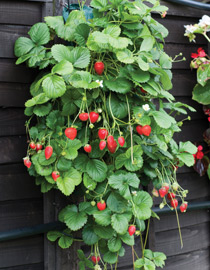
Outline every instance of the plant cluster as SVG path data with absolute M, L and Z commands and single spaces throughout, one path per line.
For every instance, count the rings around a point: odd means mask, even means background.
M 174 132 L 180 132 L 182 123 L 175 120 L 175 116 L 180 113 L 187 114 L 186 109 L 193 110 L 190 106 L 175 101 L 169 91 L 172 87 L 172 59 L 164 51 L 164 39 L 168 34 L 167 29 L 151 17 L 151 12 L 166 13 L 167 8 L 155 0 L 149 0 L 150 5 L 146 5 L 143 1 L 111 0 L 92 0 L 93 19 L 86 21 L 83 9 L 72 11 L 65 24 L 61 16 L 45 18 L 45 23 L 37 23 L 29 30 L 29 37 L 20 37 L 15 43 L 15 53 L 18 58 L 17 65 L 26 62 L 29 67 L 39 68 L 41 72 L 29 88 L 32 98 L 25 103 L 25 114 L 30 117 L 26 124 L 29 143 L 27 155 L 23 162 L 28 168 L 29 174 L 35 177 L 37 185 L 41 185 L 41 191 L 46 192 L 54 188 L 70 198 L 71 204 L 66 206 L 60 213 L 58 219 L 68 227 L 63 231 L 55 231 L 48 233 L 48 238 L 52 241 L 58 240 L 59 247 L 69 248 L 75 239 L 74 232 L 81 231 L 82 240 L 92 248 L 90 254 L 87 258 L 82 250 L 78 250 L 79 269 L 107 269 L 109 264 L 117 269 L 118 258 L 125 254 L 124 244 L 132 247 L 134 269 L 148 269 L 153 270 L 164 265 L 166 257 L 163 253 L 152 251 L 146 248 L 150 217 L 159 217 L 152 211 L 153 197 L 159 194 L 162 198 L 161 208 L 167 205 L 176 211 L 178 207 L 178 197 L 182 202 L 180 208 L 182 212 L 186 211 L 187 205 L 185 201 L 187 191 L 182 189 L 176 178 L 176 168 L 185 165 L 192 166 L 197 148 L 190 142 L 176 143 L 173 139 Z M 134 249 L 135 235 L 141 238 L 141 257 Z M 148 193 L 147 188 L 150 183 L 154 188 L 152 194 Z M 52 43 L 57 37 L 64 41 L 59 44 Z M 37 122 L 34 126 L 30 121 L 36 116 Z M 147 232 L 143 242 L 143 232 Z
M 197 70 L 197 83 L 193 90 L 193 99 L 199 103 L 203 105 L 203 109 L 204 113 L 207 117 L 208 121 L 210 122 L 210 59 L 208 55 L 203 48 L 198 48 L 197 53 L 191 53 L 192 59 L 190 67 Z M 186 29 L 185 34 L 189 39 L 191 41 L 195 41 L 196 34 L 201 34 L 206 38 L 209 43 L 210 40 L 207 34 L 210 30 L 210 16 L 204 15 L 199 21 L 199 23 L 194 25 L 186 25 L 185 27 Z M 203 152 L 203 147 L 199 144 L 197 153 L 194 155 L 195 161 L 194 169 L 202 176 L 207 172 L 210 179 L 210 161 L 208 155 L 209 151 Z M 209 147 L 210 144 L 210 129 L 208 128 L 203 134 L 204 140 Z

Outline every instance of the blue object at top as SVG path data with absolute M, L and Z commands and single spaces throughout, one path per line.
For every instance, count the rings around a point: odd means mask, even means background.
M 63 16 L 65 23 L 69 15 L 72 10 L 80 10 L 80 8 L 79 4 L 70 4 L 69 6 L 65 7 L 64 7 L 63 12 Z M 88 20 L 93 18 L 93 15 L 92 8 L 87 6 L 83 6 L 83 10 L 85 15 L 86 20 L 88 21 Z

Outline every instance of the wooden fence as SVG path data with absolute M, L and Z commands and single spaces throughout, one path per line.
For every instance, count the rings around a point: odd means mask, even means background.
M 52 0 L 40 1 L 9 1 L 0 1 L 0 187 L 0 231 L 32 226 L 55 220 L 58 211 L 61 207 L 60 197 L 53 192 L 43 196 L 34 183 L 34 179 L 29 176 L 26 169 L 22 164 L 22 159 L 26 152 L 26 140 L 24 124 L 26 120 L 24 113 L 24 103 L 29 97 L 29 85 L 33 81 L 36 71 L 29 70 L 24 65 L 16 66 L 13 50 L 15 40 L 20 36 L 26 36 L 31 25 L 42 20 L 45 15 L 51 15 L 55 7 L 59 7 L 59 1 L 54 1 L 54 8 Z M 152 221 L 150 232 L 149 246 L 151 249 L 165 252 L 168 257 L 165 270 L 210 270 L 210 216 L 208 210 L 196 210 L 180 215 L 184 246 L 181 250 L 175 213 L 161 215 L 161 221 Z M 183 62 L 173 64 L 173 93 L 177 100 L 187 103 L 197 109 L 197 113 L 190 113 L 192 121 L 184 123 L 181 134 L 175 138 L 179 140 L 202 141 L 202 133 L 208 127 L 208 122 L 202 111 L 202 107 L 191 99 L 192 90 L 196 80 L 195 73 L 189 69 L 190 53 L 196 51 L 199 46 L 208 49 L 206 41 L 202 38 L 198 38 L 196 43 L 189 44 L 188 39 L 183 36 L 184 32 L 183 25 L 196 23 L 204 12 L 196 9 L 165 3 L 170 9 L 165 19 L 157 19 L 169 29 L 170 34 L 166 41 L 166 50 L 172 57 L 182 51 L 187 60 Z M 75 251 L 77 246 L 72 247 L 71 250 L 63 251 L 54 244 L 48 242 L 43 235 L 30 237 L 0 243 L 0 269 L 9 270 L 65 270 L 69 269 L 76 270 L 75 263 Z M 191 169 L 185 168 L 178 170 L 177 176 L 184 188 L 189 189 L 188 201 L 203 201 L 210 198 L 210 181 L 205 177 L 200 177 Z M 126 256 L 121 262 L 121 269 L 132 270 L 132 263 L 129 251 Z

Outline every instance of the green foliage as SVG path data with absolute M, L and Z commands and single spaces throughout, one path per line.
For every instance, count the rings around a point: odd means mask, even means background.
M 29 32 L 29 37 L 20 37 L 15 43 L 15 54 L 18 58 L 17 65 L 26 62 L 28 66 L 43 69 L 30 87 L 31 98 L 25 104 L 25 115 L 32 117 L 25 123 L 31 142 L 42 145 L 42 149 L 37 151 L 29 146 L 27 154 L 32 163 L 28 173 L 36 178 L 36 184 L 40 186 L 43 193 L 55 188 L 66 196 L 72 204 L 66 206 L 59 214 L 59 220 L 66 224 L 67 230 L 48 232 L 49 241 L 58 241 L 58 245 L 63 248 L 69 248 L 73 243 L 76 231 L 80 231 L 85 244 L 92 246 L 91 256 L 99 256 L 107 270 L 109 264 L 116 264 L 119 256 L 123 256 L 125 252 L 123 245 L 135 246 L 135 237 L 128 232 L 130 225 L 136 226 L 136 235 L 146 230 L 147 220 L 155 216 L 151 209 L 153 201 L 149 193 L 142 190 L 142 185 L 150 184 L 157 188 L 167 180 L 171 184 L 175 181 L 174 168 L 178 162 L 191 166 L 194 161 L 193 155 L 198 150 L 189 142 L 177 144 L 173 141 L 173 134 L 181 130 L 172 113 L 187 113 L 187 108 L 193 112 L 193 108 L 180 102 L 175 102 L 173 96 L 168 92 L 172 87 L 171 78 L 172 58 L 164 52 L 164 39 L 168 33 L 167 29 L 151 17 L 151 12 L 163 13 L 168 9 L 155 0 L 150 0 L 150 6 L 140 1 L 102 0 L 92 0 L 93 18 L 86 22 L 84 10 L 72 10 L 65 23 L 62 17 L 45 17 L 45 23 L 34 24 Z M 151 270 L 164 266 L 165 256 L 161 253 L 144 250 L 144 256 L 135 262 L 135 268 Z M 94 269 L 94 264 L 84 255 L 82 250 L 78 250 L 79 270 Z M 101 128 L 106 129 L 111 137 L 104 136 L 106 146 L 102 151 L 99 146 L 100 140 L 98 132 Z M 209 71 L 207 67 L 204 74 L 198 74 L 204 88 L 209 86 L 204 83 Z M 53 149 L 53 154 L 48 160 L 45 156 L 45 148 L 50 145 Z M 195 89 L 193 97 L 207 99 L 207 97 Z M 64 39 L 60 44 L 50 45 L 49 41 Z M 102 72 L 97 71 L 96 62 L 102 62 Z M 138 132 L 139 125 L 147 129 L 146 133 Z M 90 154 L 85 151 L 86 143 L 92 147 Z M 31 124 L 31 118 L 37 116 L 37 124 Z M 87 113 L 87 119 L 81 119 L 81 113 Z M 179 196 L 186 195 L 180 186 Z M 122 146 L 119 136 L 124 138 Z M 75 138 L 67 133 L 74 132 Z M 94 112 L 97 119 L 91 119 Z M 55 175 L 60 177 L 53 179 Z

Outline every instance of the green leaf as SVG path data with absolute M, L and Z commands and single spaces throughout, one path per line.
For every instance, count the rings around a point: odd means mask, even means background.
M 51 174 L 53 170 L 54 169 L 50 166 L 42 166 L 38 164 L 35 164 L 35 168 L 36 172 L 42 176 L 46 176 L 51 175 Z
M 94 8 L 99 10 L 103 10 L 106 9 L 107 5 L 108 5 L 108 1 L 106 0 L 93 0 L 90 2 L 90 6 Z
M 48 115 L 52 108 L 52 104 L 50 103 L 48 103 L 44 105 L 36 105 L 33 110 L 33 113 L 40 117 L 42 117 Z
M 40 94 L 27 101 L 25 104 L 26 107 L 31 107 L 35 105 L 46 103 L 48 100 L 49 102 L 49 97 L 48 97 L 43 93 Z
M 16 40 L 15 44 L 14 51 L 16 57 L 20 57 L 26 54 L 32 50 L 35 46 L 35 45 L 31 39 L 24 37 L 20 37 Z
M 147 52 L 151 51 L 155 42 L 155 38 L 153 36 L 149 35 L 148 36 L 144 36 L 144 38 L 140 48 L 140 52 L 145 51 Z
M 64 118 L 61 116 L 59 111 L 57 110 L 53 110 L 55 111 L 51 111 L 49 115 L 47 116 L 46 120 L 46 124 L 50 129 L 55 130 L 57 126 L 64 126 Z
M 83 230 L 82 233 L 82 237 L 85 244 L 89 245 L 93 245 L 97 243 L 99 239 L 98 235 L 94 232 L 94 230 L 93 226 L 89 224 L 90 225 L 86 225 Z
M 176 123 L 174 118 L 167 114 L 164 110 L 159 110 L 161 111 L 154 111 L 150 114 L 154 117 L 154 119 L 159 126 L 166 129 L 171 127 L 172 124 Z
M 31 129 L 30 127 L 29 133 L 31 138 L 36 141 L 36 140 L 38 137 L 38 129 L 36 127 L 32 127 Z
M 46 182 L 42 182 L 41 185 L 41 191 L 42 193 L 46 193 L 47 192 L 53 188 L 53 185 L 45 181 Z
M 43 88 L 43 89 L 45 93 L 48 98 L 54 98 L 61 97 L 66 91 L 66 86 L 64 80 L 59 76 L 55 75 L 51 75 L 45 79 L 44 80 L 42 84 Z
M 182 162 L 189 167 L 193 166 L 194 164 L 194 158 L 192 154 L 186 153 L 181 153 L 177 155 L 177 159 L 178 157 Z
M 67 177 L 61 178 L 63 177 L 59 177 L 56 182 L 57 185 L 59 189 L 64 195 L 68 196 L 74 191 L 75 187 L 74 181 L 72 181 L 72 179 Z
M 107 175 L 107 165 L 103 162 L 99 160 L 95 159 L 91 159 L 87 164 L 87 168 L 86 166 L 87 172 L 91 178 L 97 182 L 103 182 Z
M 127 231 L 126 233 L 120 236 L 121 240 L 126 244 L 130 246 L 133 246 L 135 244 L 134 240 L 134 236 L 132 235 L 131 237 Z
M 111 238 L 113 236 L 114 232 L 114 231 L 111 226 L 104 227 L 104 226 L 103 226 L 98 225 L 94 226 L 94 231 L 99 237 L 103 239 L 107 239 L 107 240 Z
M 128 107 L 126 102 L 124 102 L 118 98 L 118 96 L 113 93 L 107 101 L 106 104 L 108 112 L 111 118 L 112 114 L 116 117 L 116 118 L 121 119 L 125 118 L 128 114 Z
M 146 61 L 145 63 L 145 60 L 142 59 L 142 55 L 141 57 L 140 54 L 136 60 L 138 64 L 140 69 L 144 71 L 148 71 L 149 69 L 149 65 Z
M 96 188 L 97 182 L 96 182 L 86 173 L 84 173 L 83 178 L 83 182 L 85 187 L 89 190 L 94 190 Z
M 160 64 L 163 69 L 171 69 L 172 67 L 172 61 L 171 57 L 170 57 L 165 53 L 163 52 L 160 57 L 159 62 L 160 60 Z
M 134 62 L 133 54 L 130 50 L 126 49 L 122 50 L 117 51 L 116 55 L 118 60 L 123 63 L 130 64 Z
M 153 260 L 156 266 L 159 267 L 163 268 L 164 265 L 165 267 L 165 261 L 167 258 L 164 253 L 160 252 L 154 252 L 153 255 Z
M 117 25 L 108 25 L 103 31 L 104 34 L 108 34 L 112 37 L 116 37 L 115 38 L 119 37 L 119 36 L 121 32 L 121 28 Z
M 146 258 L 141 258 L 143 259 L 138 259 L 137 262 L 136 260 L 134 264 L 136 268 L 140 268 L 141 269 L 143 268 L 145 270 L 155 270 L 156 268 L 154 263 L 148 259 Z
M 207 82 L 210 77 L 210 65 L 208 64 L 203 64 L 199 66 L 197 70 L 197 81 L 200 85 L 205 86 Z
M 129 188 L 130 186 L 136 188 L 138 188 L 140 181 L 137 176 L 136 174 L 130 173 L 121 173 L 120 171 L 112 175 L 108 178 L 109 184 L 112 188 L 120 190 L 119 191 L 120 195 L 122 195 L 125 199 L 129 200 L 131 196 Z
M 106 209 L 102 211 L 98 211 L 93 214 L 93 215 L 95 219 L 96 223 L 100 224 L 98 225 L 106 226 L 110 225 L 111 221 L 111 214 L 110 210 Z
M 71 168 L 72 164 L 72 162 L 66 159 L 62 156 L 61 156 L 58 161 L 57 165 L 57 169 L 60 171 L 67 171 Z
M 124 78 L 117 78 L 117 79 L 112 81 L 110 80 L 105 80 L 105 84 L 108 88 L 109 89 L 113 91 L 118 93 L 125 94 L 131 91 L 132 87 L 132 83 L 126 79 Z
M 112 212 L 121 213 L 125 212 L 127 208 L 127 201 L 117 193 L 116 192 L 112 192 L 109 196 L 107 200 L 107 205 L 108 207 Z
M 89 84 L 91 83 L 92 77 L 91 79 L 91 74 L 89 72 L 83 71 L 78 71 L 71 75 L 71 76 L 69 80 L 69 81 L 72 85 L 73 87 L 78 88 L 85 88 L 85 89 L 89 88 Z
M 61 232 L 57 231 L 51 231 L 47 233 L 47 236 L 48 240 L 53 242 L 57 240 L 57 239 L 63 235 Z
M 56 65 L 52 68 L 52 73 L 56 73 L 60 75 L 67 75 L 71 73 L 72 73 L 73 69 L 73 68 L 72 64 L 68 61 L 66 60 L 62 60 L 61 62 Z
M 108 247 L 111 252 L 115 252 L 119 251 L 122 246 L 122 243 L 119 237 L 113 237 L 109 239 L 108 242 Z
M 70 236 L 63 235 L 62 238 L 61 236 L 58 242 L 58 244 L 61 248 L 65 249 L 68 248 L 72 245 L 73 241 L 73 238 Z
M 87 155 L 83 154 L 79 154 L 77 158 L 73 161 L 74 163 L 74 165 L 76 169 L 81 171 L 82 172 L 86 172 L 86 164 L 88 163 L 89 159 Z
M 193 95 L 192 99 L 204 105 L 206 105 L 210 104 L 210 81 L 209 79 L 204 87 L 198 84 L 194 87 L 193 91 Z
M 111 264 L 112 264 L 116 263 L 118 258 L 116 253 L 113 253 L 109 251 L 110 252 L 106 252 L 103 257 L 104 262 Z
M 65 153 L 64 157 L 67 159 L 71 160 L 75 159 L 78 155 L 78 149 L 81 148 L 82 145 L 80 140 L 76 139 L 72 140 L 69 140 L 68 143 L 67 147 L 64 151 Z
M 111 224 L 113 228 L 117 233 L 121 234 L 125 234 L 127 232 L 128 228 L 128 221 L 126 217 L 122 214 L 114 214 L 113 216 L 112 214 L 111 220 Z
M 65 216 L 64 219 L 65 222 L 68 227 L 69 228 L 73 231 L 76 231 L 82 228 L 87 222 L 87 217 L 86 213 L 82 212 L 81 213 L 70 211 L 68 211 Z
M 47 44 L 50 40 L 50 34 L 48 26 L 44 23 L 36 23 L 36 24 L 32 26 L 28 34 L 29 34 L 33 42 L 38 45 L 42 45 Z
M 88 48 L 82 47 L 77 47 L 72 50 L 71 49 L 69 60 L 72 63 L 74 67 L 82 69 L 82 68 L 86 68 L 89 64 L 90 60 L 90 52 Z
M 135 70 L 132 70 L 131 75 L 132 79 L 137 82 L 141 83 L 145 83 L 145 82 L 149 81 L 150 77 L 150 73 L 148 72 L 143 71 L 139 69 Z
M 79 46 L 85 46 L 90 32 L 90 28 L 88 24 L 83 23 L 81 24 L 80 24 L 76 27 L 75 32 L 75 38 Z
M 52 55 L 53 57 L 56 61 L 61 62 L 63 60 L 69 61 L 70 57 L 70 51 L 69 47 L 65 46 L 61 44 L 55 44 L 57 45 L 53 45 L 51 49 Z
M 191 142 L 187 141 L 188 142 L 179 142 L 179 152 L 187 152 L 191 154 L 196 154 L 197 152 L 197 147 L 193 144 Z
M 57 157 L 55 153 L 53 153 L 51 157 L 48 159 L 45 158 L 45 154 L 44 151 L 40 151 L 42 152 L 38 154 L 38 160 L 39 164 L 43 166 L 47 166 L 55 162 L 55 161 Z
M 151 214 L 151 209 L 153 202 L 151 197 L 147 192 L 143 191 L 139 191 L 136 196 L 133 197 L 133 201 L 135 206 L 133 206 L 133 212 L 136 217 L 141 220 L 145 220 L 150 218 Z

